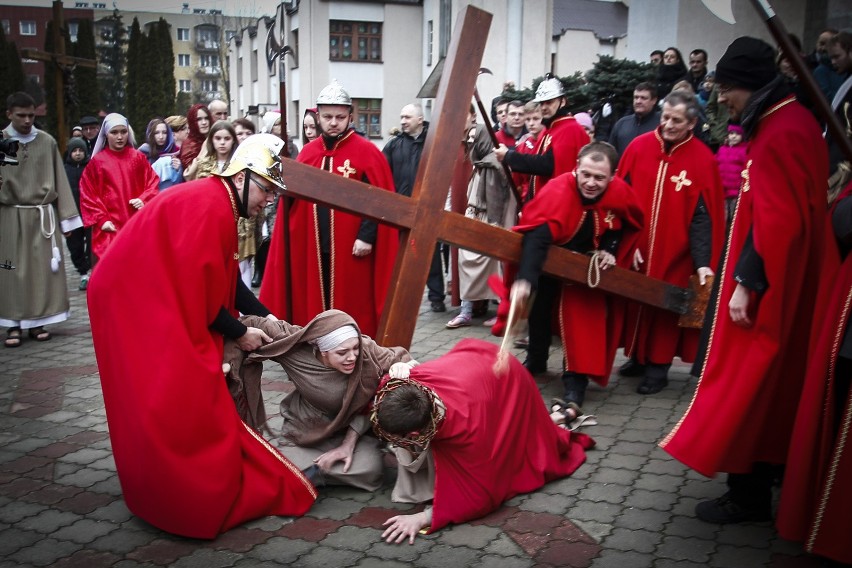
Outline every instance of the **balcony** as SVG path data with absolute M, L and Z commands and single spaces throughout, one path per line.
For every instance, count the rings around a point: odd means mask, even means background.
M 196 77 L 203 78 L 208 78 L 210 77 L 217 78 L 221 76 L 221 68 L 218 66 L 201 66 L 196 68 Z
M 196 41 L 196 52 L 219 52 L 220 47 L 220 43 L 218 40 L 208 39 L 200 39 Z

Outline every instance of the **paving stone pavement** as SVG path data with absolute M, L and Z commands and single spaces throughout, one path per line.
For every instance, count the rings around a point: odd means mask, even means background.
M 414 545 L 389 545 L 380 540 L 382 522 L 396 512 L 410 507 L 391 503 L 392 469 L 382 490 L 374 494 L 348 488 L 323 488 L 315 506 L 302 519 L 267 517 L 242 525 L 209 542 L 170 536 L 135 517 L 125 508 L 114 467 L 83 292 L 77 291 L 77 276 L 68 277 L 73 314 L 69 321 L 49 327 L 55 338 L 42 344 L 25 338 L 20 349 L 0 349 L 0 568 L 27 566 L 91 567 L 110 566 L 242 567 L 261 566 L 328 567 L 443 567 L 522 568 L 531 567 L 712 568 L 816 568 L 820 563 L 804 554 L 800 545 L 780 540 L 770 522 L 724 527 L 702 523 L 692 516 L 695 503 L 724 492 L 722 479 L 705 479 L 671 459 L 655 445 L 688 406 L 695 384 L 684 364 L 674 364 L 669 387 L 656 396 L 644 397 L 634 392 L 638 380 L 613 378 L 608 389 L 590 387 L 585 410 L 598 416 L 599 424 L 585 429 L 598 443 L 576 475 L 550 483 L 536 492 L 514 498 L 485 518 L 417 538 Z M 478 318 L 471 327 L 449 330 L 443 326 L 455 313 L 434 314 L 425 300 L 420 310 L 412 351 L 417 360 L 427 360 L 445 353 L 462 337 L 480 337 L 497 343 Z M 269 366 L 263 380 L 268 413 L 274 415 L 283 392 L 290 388 L 283 374 Z M 558 370 L 562 357 L 558 345 L 551 351 L 549 374 L 536 378 L 545 400 L 561 394 Z

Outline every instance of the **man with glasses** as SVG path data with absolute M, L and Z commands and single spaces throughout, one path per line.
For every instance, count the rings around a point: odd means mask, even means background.
M 87 158 L 91 158 L 94 145 L 98 137 L 100 130 L 100 120 L 93 116 L 83 116 L 80 121 L 80 125 L 82 129 L 83 138 L 86 143 L 87 149 Z
M 193 538 L 210 538 L 248 520 L 269 515 L 302 515 L 317 497 L 312 486 L 290 462 L 241 421 L 222 374 L 223 338 L 233 338 L 242 349 L 250 352 L 272 339 L 258 328 L 244 326 L 236 317 L 238 312 L 274 318 L 239 279 L 237 219 L 255 215 L 284 188 L 278 154 L 284 142 L 272 136 L 255 135 L 239 146 L 225 172 L 187 184 L 179 191 L 162 193 L 143 208 L 117 237 L 90 280 L 88 298 L 93 341 L 98 362 L 113 452 L 126 504 L 133 513 L 165 531 Z

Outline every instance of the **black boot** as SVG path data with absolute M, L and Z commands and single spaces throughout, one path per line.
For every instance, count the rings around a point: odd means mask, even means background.
M 658 393 L 668 385 L 667 374 L 671 364 L 661 364 L 649 363 L 646 367 L 645 378 L 640 384 L 637 389 L 637 393 L 645 395 L 654 394 Z
M 589 381 L 588 376 L 569 371 L 565 371 L 562 376 L 562 380 L 564 388 L 564 394 L 563 399 L 568 403 L 574 403 L 578 406 L 582 407 L 584 401 L 586 389 Z
M 621 365 L 618 370 L 618 375 L 625 377 L 637 377 L 645 375 L 645 365 L 639 363 L 636 359 L 631 357 L 628 361 Z
M 260 287 L 262 280 L 268 255 L 270 238 L 264 238 L 257 250 L 255 257 L 255 269 L 251 284 L 254 289 Z

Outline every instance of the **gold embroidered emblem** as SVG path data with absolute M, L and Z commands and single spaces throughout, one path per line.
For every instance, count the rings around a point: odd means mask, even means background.
M 748 160 L 746 167 L 741 174 L 742 180 L 741 191 L 744 193 L 750 191 L 750 175 L 749 171 L 752 164 L 753 160 Z
M 613 229 L 613 221 L 615 217 L 611 210 L 607 210 L 607 213 L 604 219 L 604 222 L 608 225 L 609 229 Z
M 350 166 L 350 160 L 346 159 L 343 164 L 343 165 L 337 168 L 337 171 L 341 173 L 344 178 L 348 178 L 354 174 L 358 171 Z
M 687 178 L 687 174 L 686 170 L 682 170 L 678 176 L 671 176 L 670 181 L 676 184 L 675 189 L 676 192 L 680 192 L 684 186 L 688 187 L 692 185 L 692 181 Z

